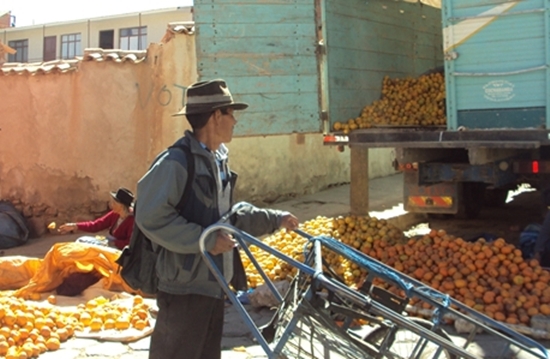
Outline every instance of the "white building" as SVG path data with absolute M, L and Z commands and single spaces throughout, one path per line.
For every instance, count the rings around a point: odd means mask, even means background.
M 8 62 L 42 62 L 60 59 L 71 59 L 82 55 L 85 48 L 119 49 L 126 50 L 146 50 L 150 42 L 159 42 L 165 34 L 168 23 L 174 22 L 193 21 L 192 7 L 183 7 L 171 8 L 79 20 L 21 27 L 12 27 L 0 28 L 0 41 L 18 51 L 8 55 Z M 0 17 L 10 19 L 10 13 L 0 13 Z

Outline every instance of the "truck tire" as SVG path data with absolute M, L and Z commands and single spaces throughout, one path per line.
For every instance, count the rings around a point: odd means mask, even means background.
M 478 217 L 484 204 L 484 200 L 485 186 L 483 183 L 475 182 L 463 182 L 461 190 L 461 201 L 458 212 L 456 217 L 463 218 L 474 219 Z

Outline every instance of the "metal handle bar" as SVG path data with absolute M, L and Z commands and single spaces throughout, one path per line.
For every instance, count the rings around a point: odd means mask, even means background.
M 314 268 L 294 259 L 275 249 L 267 245 L 258 239 L 228 224 L 223 223 L 219 223 L 208 227 L 201 236 L 199 244 L 201 252 L 205 254 L 205 242 L 207 236 L 216 231 L 221 230 L 233 235 L 239 244 L 250 257 L 253 262 L 257 264 L 246 243 L 257 246 L 261 249 L 290 264 L 306 274 L 318 280 L 329 289 L 337 291 L 348 299 L 360 305 L 366 305 L 369 301 L 368 297 L 348 287 L 341 283 L 332 281 L 323 274 L 321 260 L 316 260 L 318 264 L 318 268 Z M 274 293 L 280 303 L 282 298 L 270 279 L 267 276 L 263 278 L 267 284 Z M 316 251 L 316 255 L 321 256 L 320 245 L 316 244 L 320 248 Z M 262 272 L 260 264 L 255 268 Z M 216 270 L 219 271 L 216 266 Z
M 230 288 L 222 272 L 218 269 L 211 256 L 206 250 L 205 245 L 206 238 L 214 232 L 221 230 L 234 235 L 243 248 L 247 249 L 239 236 L 243 232 L 227 224 L 219 223 L 207 227 L 202 233 L 199 240 L 199 246 L 202 256 L 210 270 L 234 306 L 237 310 L 252 333 L 265 352 L 273 354 L 273 353 L 267 342 L 263 337 L 251 317 L 241 304 L 235 294 Z M 268 279 L 267 283 L 271 291 L 275 294 L 278 301 L 281 302 L 282 298 L 272 282 Z

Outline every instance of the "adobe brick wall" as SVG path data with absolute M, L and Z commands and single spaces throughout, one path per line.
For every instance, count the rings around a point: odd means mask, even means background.
M 11 12 L 8 12 L 0 16 L 0 29 L 7 28 L 9 28 L 11 24 L 10 23 L 11 16 Z
M 23 213 L 33 236 L 41 236 L 46 230 L 47 224 L 54 221 L 58 224 L 96 218 L 106 211 L 110 191 L 122 186 L 135 191 L 138 179 L 146 172 L 155 156 L 163 149 L 180 137 L 188 125 L 182 118 L 175 119 L 172 115 L 182 107 L 184 87 L 196 81 L 194 35 L 181 35 L 163 44 L 151 43 L 144 61 L 134 63 L 129 60 L 123 62 L 83 60 L 76 63 L 77 69 L 65 72 L 53 70 L 42 73 L 33 73 L 0 75 L 0 119 L 0 139 L 2 146 L 0 157 L 0 200 L 7 200 Z

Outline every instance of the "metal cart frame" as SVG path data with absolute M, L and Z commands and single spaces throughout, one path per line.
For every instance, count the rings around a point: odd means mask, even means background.
M 294 231 L 307 239 L 305 263 L 300 262 L 267 245 L 258 239 L 228 224 L 218 223 L 204 229 L 200 239 L 201 254 L 225 293 L 237 310 L 255 338 L 269 358 L 404 358 L 393 351 L 398 346 L 396 332 L 403 331 L 414 333 L 417 339 L 411 352 L 406 354 L 408 358 L 425 358 L 421 356 L 428 344 L 438 348 L 430 358 L 463 358 L 474 359 L 479 358 L 466 350 L 474 339 L 477 332 L 482 331 L 492 335 L 507 343 L 505 350 L 513 346 L 532 355 L 536 358 L 548 359 L 549 355 L 544 347 L 537 342 L 470 308 L 458 301 L 332 238 L 324 236 L 314 237 L 300 230 Z M 205 238 L 217 231 L 223 231 L 232 235 L 249 258 L 280 305 L 269 328 L 258 328 L 223 276 L 205 247 Z M 391 301 L 380 300 L 384 295 L 371 283 L 376 276 L 404 290 L 406 294 L 406 299 L 417 298 L 432 305 L 435 309 L 429 326 L 424 325 L 396 309 Z M 323 269 L 322 247 L 332 251 L 352 261 L 368 272 L 367 281 L 368 285 L 356 290 L 350 288 Z M 281 295 L 262 269 L 250 250 L 248 245 L 254 245 L 298 269 L 298 273 L 285 296 Z M 438 334 L 443 317 L 449 314 L 464 320 L 472 325 L 472 330 L 465 344 L 461 348 L 448 338 Z M 384 337 L 376 342 L 368 337 L 360 338 L 352 332 L 350 325 L 353 319 L 362 319 L 385 326 Z M 343 325 L 338 325 L 334 319 L 335 314 L 345 318 Z M 271 335 L 266 335 L 266 329 L 272 329 Z

